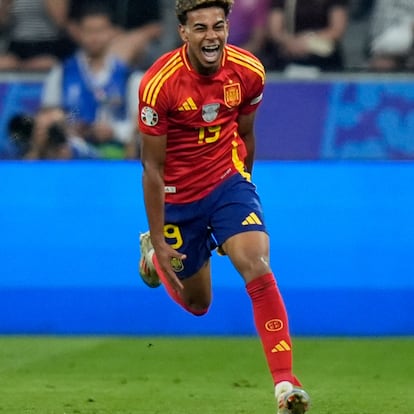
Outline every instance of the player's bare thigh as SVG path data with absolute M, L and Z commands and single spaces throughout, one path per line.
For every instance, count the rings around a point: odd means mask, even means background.
M 222 247 L 225 252 L 229 257 L 235 267 L 247 283 L 258 277 L 270 272 L 269 257 L 269 238 L 266 232 L 259 231 L 250 231 L 241 233 L 235 235 L 226 240 Z
M 211 271 L 210 260 L 207 260 L 198 272 L 192 276 L 183 280 L 182 281 L 184 288 L 182 296 L 186 304 L 195 310 L 203 310 L 209 307 L 211 300 Z

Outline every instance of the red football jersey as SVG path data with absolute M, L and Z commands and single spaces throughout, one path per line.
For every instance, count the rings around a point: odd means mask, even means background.
M 166 203 L 187 203 L 200 199 L 209 193 L 224 179 L 238 172 L 244 174 L 244 160 L 246 156 L 246 148 L 238 133 L 237 119 L 240 114 L 246 115 L 254 111 L 262 100 L 265 77 L 264 68 L 258 59 L 248 52 L 230 45 L 225 46 L 221 67 L 215 74 L 207 76 L 198 74 L 192 67 L 188 59 L 186 45 L 159 58 L 145 74 L 139 87 L 139 130 L 155 139 L 159 136 L 167 135 L 167 144 L 164 174 Z

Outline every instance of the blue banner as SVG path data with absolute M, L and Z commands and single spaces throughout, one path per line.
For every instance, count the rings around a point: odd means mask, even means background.
M 267 84 L 263 105 L 258 112 L 257 133 L 257 158 L 262 159 L 308 160 L 327 159 L 367 159 L 390 160 L 414 159 L 414 81 L 349 81 L 279 82 L 274 81 Z
M 242 281 L 226 257 L 212 256 L 213 304 L 207 317 L 195 318 L 187 314 L 171 301 L 162 288 L 150 290 L 140 281 L 137 271 L 139 255 L 139 233 L 147 230 L 141 187 L 141 165 L 137 162 L 100 162 L 38 163 L 2 162 L 0 168 L 0 333 L 131 334 L 254 334 L 251 306 Z M 293 334 L 304 335 L 414 335 L 414 214 L 414 163 L 295 163 L 258 162 L 253 175 L 263 202 L 267 227 L 271 236 L 271 264 L 287 304 Z

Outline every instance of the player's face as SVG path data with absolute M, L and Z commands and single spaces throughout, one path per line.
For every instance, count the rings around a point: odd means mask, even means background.
M 228 35 L 228 23 L 223 9 L 219 7 L 207 7 L 209 8 L 198 9 L 187 13 L 187 24 L 181 25 L 179 29 L 182 40 L 188 44 L 188 53 L 190 61 L 197 72 L 204 74 L 211 74 L 215 72 L 219 69 L 223 53 L 223 49 L 226 43 Z

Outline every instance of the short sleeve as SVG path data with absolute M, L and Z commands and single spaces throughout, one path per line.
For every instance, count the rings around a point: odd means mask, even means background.
M 138 110 L 138 124 L 140 132 L 148 135 L 157 136 L 166 135 L 168 131 L 168 121 L 167 123 L 168 115 L 168 99 L 164 89 L 162 88 L 156 99 L 150 102 L 146 102 L 145 98 L 145 94 L 147 83 L 147 78 L 144 76 L 139 88 L 139 93 L 138 97 L 139 101 Z
M 263 72 L 253 72 L 249 71 L 246 75 L 246 88 L 245 97 L 242 102 L 239 109 L 240 114 L 246 115 L 256 110 L 262 101 L 263 97 L 263 94 L 265 78 L 264 70 L 263 68 Z

